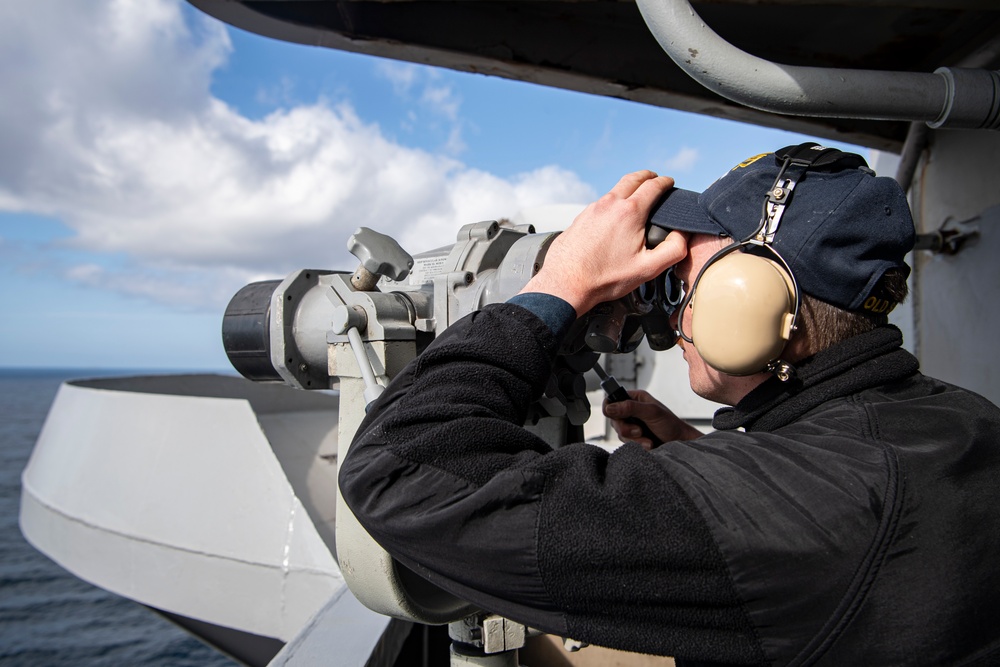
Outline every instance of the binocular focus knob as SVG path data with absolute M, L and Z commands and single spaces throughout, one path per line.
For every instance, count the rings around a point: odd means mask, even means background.
M 612 303 L 601 303 L 591 311 L 590 318 L 585 335 L 585 343 L 590 349 L 600 353 L 612 353 L 618 349 L 622 330 L 624 323 L 624 313 Z
M 371 291 L 382 275 L 396 281 L 405 279 L 414 263 L 413 257 L 401 247 L 396 240 L 365 227 L 359 227 L 348 239 L 348 250 L 362 262 L 351 278 L 352 285 L 359 291 Z

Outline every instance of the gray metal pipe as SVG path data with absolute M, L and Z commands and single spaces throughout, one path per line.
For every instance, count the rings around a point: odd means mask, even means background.
M 900 155 L 900 159 L 895 178 L 904 192 L 908 192 L 912 183 L 920 158 L 923 154 L 928 144 L 928 137 L 930 130 L 926 124 L 918 122 L 911 122 Z
M 705 87 L 728 99 L 753 108 L 776 113 L 807 116 L 922 121 L 933 127 L 952 127 L 1000 129 L 1000 71 L 941 68 L 933 73 L 896 72 L 793 66 L 774 63 L 749 54 L 728 43 L 703 22 L 687 0 L 636 0 L 641 14 L 658 43 L 677 65 Z

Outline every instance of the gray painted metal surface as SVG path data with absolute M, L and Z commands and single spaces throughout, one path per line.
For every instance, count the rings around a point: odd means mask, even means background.
M 993 333 L 1000 330 L 1000 309 L 997 305 L 1000 294 L 1000 172 L 1000 137 L 992 133 L 966 131 L 934 132 L 911 194 L 911 206 L 920 232 L 932 232 L 947 224 L 952 226 L 975 225 L 979 233 L 954 255 L 937 254 L 924 251 L 916 253 L 913 297 L 917 353 L 925 373 L 976 391 L 995 403 L 1000 403 L 1000 356 Z
M 659 44 L 677 65 L 702 85 L 726 98 L 750 107 L 775 113 L 807 116 L 859 118 L 886 120 L 925 121 L 934 127 L 1000 128 L 1000 107 L 997 102 L 1000 91 L 1000 74 L 984 70 L 937 69 L 934 73 L 798 66 L 776 63 L 745 52 L 722 38 L 700 18 L 687 0 L 637 0 L 640 11 Z
M 906 134 L 905 122 L 782 116 L 742 106 L 700 86 L 663 53 L 632 1 L 490 0 L 317 0 L 305 3 L 270 2 L 266 0 L 189 0 L 200 9 L 240 28 L 274 38 L 526 81 L 796 131 L 886 150 L 898 150 Z M 989 0 L 881 0 L 873 3 L 856 0 L 713 0 L 693 2 L 708 25 L 730 42 L 766 60 L 806 67 L 828 67 L 930 73 L 940 66 L 958 67 L 967 55 L 995 39 L 1000 29 L 1000 7 Z
M 333 595 L 306 624 L 300 633 L 281 650 L 270 663 L 268 667 L 313 667 L 317 665 L 336 665 L 340 667 L 380 667 L 392 665 L 398 655 L 401 646 L 412 626 L 408 623 L 392 620 L 366 608 L 345 587 Z
M 293 417 L 305 425 L 285 447 L 300 443 L 311 434 L 322 438 L 311 446 L 318 452 L 336 424 L 335 398 L 215 376 L 177 376 L 73 382 L 62 385 L 22 478 L 21 530 L 30 543 L 75 575 L 112 592 L 171 613 L 284 641 L 291 640 L 331 595 L 346 588 L 332 553 L 297 494 L 257 419 L 270 420 L 272 437 L 282 429 L 276 420 Z M 298 466 L 300 471 L 328 485 L 330 479 L 314 469 L 325 461 L 313 454 L 314 464 Z M 295 484 L 304 490 L 309 480 L 300 478 Z

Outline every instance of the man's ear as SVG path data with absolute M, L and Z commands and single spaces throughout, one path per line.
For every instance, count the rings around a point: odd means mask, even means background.
M 820 350 L 814 350 L 810 330 L 812 319 L 812 314 L 807 297 L 803 297 L 798 318 L 785 349 L 783 357 L 787 362 L 794 364 L 814 354 Z

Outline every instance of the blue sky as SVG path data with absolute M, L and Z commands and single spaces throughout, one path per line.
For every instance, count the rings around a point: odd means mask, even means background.
M 411 253 L 451 243 L 460 225 L 551 204 L 583 205 L 609 189 L 623 173 L 646 167 L 676 177 L 679 186 L 699 190 L 744 157 L 806 139 L 799 135 L 567 91 L 270 40 L 229 28 L 176 0 L 34 1 L 0 6 L 0 268 L 6 316 L 0 326 L 0 366 L 229 370 L 218 332 L 228 298 L 247 281 L 281 277 L 298 268 L 352 269 L 353 261 L 344 249 L 348 234 L 362 224 L 395 236 Z

